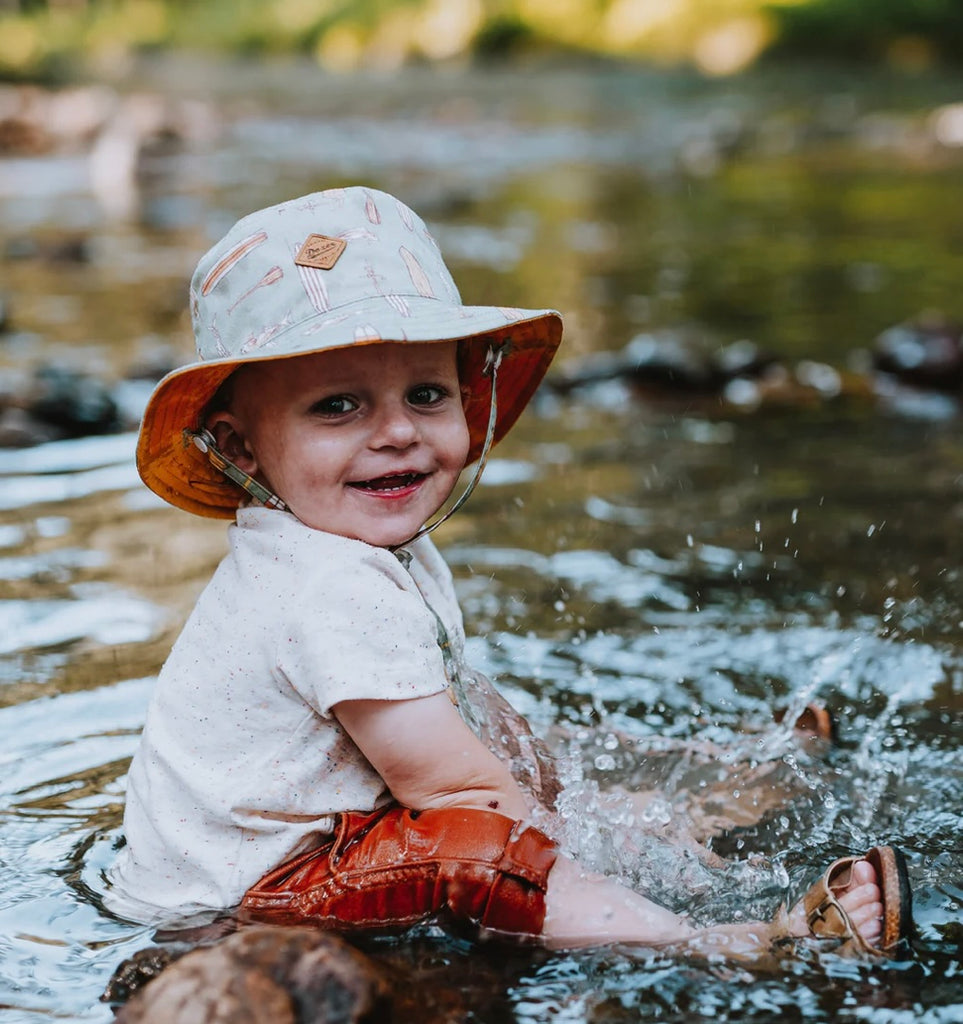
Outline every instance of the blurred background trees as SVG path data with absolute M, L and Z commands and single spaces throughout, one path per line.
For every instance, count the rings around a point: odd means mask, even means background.
M 963 4 L 958 0 L 271 0 L 0 0 L 0 77 L 10 80 L 61 80 L 93 70 L 109 71 L 139 53 L 170 49 L 187 49 L 245 55 L 296 55 L 309 58 L 331 70 L 350 70 L 360 67 L 390 69 L 409 63 L 583 56 L 691 66 L 708 75 L 730 75 L 763 60 L 790 56 L 884 62 L 910 71 L 959 62 L 963 56 Z

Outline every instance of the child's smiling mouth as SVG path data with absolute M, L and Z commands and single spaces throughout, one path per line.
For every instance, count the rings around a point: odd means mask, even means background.
M 352 482 L 347 486 L 363 491 L 382 493 L 399 493 L 415 487 L 427 478 L 427 474 L 410 472 L 409 473 L 391 474 L 368 480 Z

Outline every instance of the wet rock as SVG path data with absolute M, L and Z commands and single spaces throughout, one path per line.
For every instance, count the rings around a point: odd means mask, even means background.
M 0 117 L 0 155 L 36 155 L 48 152 L 52 146 L 52 142 L 47 132 L 35 122 L 16 116 Z
M 53 90 L 38 87 L 0 87 L 0 156 L 10 155 L 27 157 L 67 153 L 85 156 L 91 189 L 107 215 L 124 218 L 141 215 L 143 202 L 150 199 L 154 188 L 166 191 L 177 175 L 172 159 L 193 146 L 206 146 L 220 128 L 219 118 L 210 104 L 152 93 L 123 93 L 105 86 L 86 86 Z M 151 217 L 170 220 L 169 208 L 162 205 L 159 211 L 150 208 Z
M 775 356 L 760 349 L 755 343 L 748 340 L 739 340 L 718 350 L 714 356 L 714 362 L 718 372 L 726 382 L 738 377 L 749 378 L 758 378 L 778 365 Z
M 169 135 L 197 141 L 209 139 L 216 122 L 211 106 L 196 100 L 186 100 L 153 93 L 124 94 L 107 85 L 89 85 L 52 89 L 34 85 L 0 86 L 0 153 L 31 155 L 52 152 L 80 152 L 94 147 L 103 135 L 117 129 L 147 138 Z
M 159 975 L 138 990 L 116 1014 L 117 1024 L 202 1024 L 364 1024 L 391 1020 L 389 987 L 380 969 L 367 957 L 335 935 L 310 928 L 252 926 L 210 946 L 198 948 L 161 967 Z M 153 966 L 153 951 L 143 951 L 141 964 L 127 967 L 127 975 Z M 112 991 L 121 992 L 120 982 Z M 117 972 L 123 975 L 125 964 Z
M 661 335 L 641 334 L 632 339 L 621 351 L 593 357 L 552 378 L 551 384 L 556 390 L 562 392 L 608 380 L 621 380 L 633 388 L 650 394 L 704 396 L 719 394 L 735 378 L 757 378 L 776 364 L 776 360 L 749 341 L 740 341 L 722 348 L 711 348 L 698 340 L 679 334 L 666 333 Z
M 38 86 L 0 86 L 0 153 L 30 156 L 58 150 L 74 150 L 86 144 L 108 119 L 117 101 L 114 91 L 104 86 L 83 86 L 61 89 L 48 89 Z
M 64 437 L 74 437 L 115 432 L 121 427 L 117 405 L 106 384 L 90 376 L 68 369 L 48 365 L 39 368 L 35 374 L 26 410 L 34 419 L 58 429 Z
M 91 262 L 90 242 L 86 236 L 78 234 L 68 234 L 63 236 L 48 238 L 40 238 L 33 236 L 16 236 L 8 240 L 4 249 L 4 257 L 8 260 L 33 260 L 57 265 L 68 264 L 85 264 Z
M 153 386 L 177 362 L 166 349 L 158 349 L 156 357 L 137 364 L 123 379 L 111 383 L 72 369 L 50 365 L 40 367 L 31 374 L 0 370 L 0 448 L 26 447 L 46 442 L 136 429 Z
M 0 372 L 0 447 L 27 447 L 46 442 L 96 434 L 112 433 L 131 424 L 121 413 L 119 404 L 106 383 L 72 370 L 45 365 L 29 376 L 14 371 Z
M 714 349 L 692 337 L 671 334 L 656 336 L 644 334 L 634 339 L 622 351 L 594 356 L 552 378 L 546 387 L 562 394 L 604 381 L 619 380 L 647 401 L 682 404 L 685 409 L 728 410 L 747 414 L 762 409 L 809 409 L 835 401 L 874 402 L 879 394 L 869 371 L 845 370 L 814 360 L 801 360 L 794 366 L 786 365 L 747 339 Z
M 919 388 L 958 393 L 963 387 L 963 337 L 959 326 L 939 317 L 925 317 L 916 321 L 894 326 L 881 333 L 875 341 L 873 349 L 873 365 L 876 370 L 893 376 L 903 383 Z
M 5 156 L 15 155 L 32 156 L 49 152 L 53 146 L 51 135 L 44 123 L 44 118 L 38 102 L 43 93 L 37 88 L 12 86 L 0 88 L 0 155 Z
M 711 354 L 702 347 L 683 338 L 670 334 L 665 336 L 640 335 L 630 341 L 623 352 L 624 364 L 621 375 L 628 383 L 637 388 L 694 393 L 710 393 L 718 390 L 723 378 Z
M 171 944 L 167 946 L 157 946 L 138 951 L 120 964 L 111 977 L 102 996 L 102 1001 L 114 1004 L 126 1003 L 141 989 L 156 978 L 177 959 L 191 951 L 192 946 Z
M 3 407 L 0 401 L 0 448 L 23 448 L 63 438 L 61 432 L 51 426 L 38 420 L 23 409 L 16 406 Z
M 205 143 L 216 132 L 216 121 L 209 108 L 195 102 L 175 101 L 161 95 L 141 93 L 119 98 L 116 108 L 91 145 L 88 162 L 92 190 L 106 212 L 113 217 L 126 218 L 148 216 L 147 221 L 161 227 L 167 219 L 164 203 L 158 208 L 149 201 L 158 190 L 166 196 L 176 178 L 176 167 L 171 159 L 187 151 L 192 144 Z

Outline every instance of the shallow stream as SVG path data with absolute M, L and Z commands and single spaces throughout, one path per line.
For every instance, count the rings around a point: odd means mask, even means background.
M 812 950 L 765 972 L 613 949 L 575 955 L 501 949 L 427 935 L 372 947 L 422 984 L 425 1021 L 460 1002 L 464 1020 L 536 1022 L 721 1021 L 963 1021 L 960 944 L 963 939 L 963 439 L 957 398 L 870 385 L 866 353 L 881 330 L 928 309 L 963 318 L 963 119 L 960 82 L 795 72 L 724 84 L 630 71 L 415 72 L 384 79 L 327 79 L 296 65 L 255 69 L 153 66 L 116 88 L 161 100 L 182 131 L 141 144 L 118 117 L 113 151 L 86 138 L 49 154 L 0 158 L 0 264 L 10 323 L 0 338 L 0 366 L 11 381 L 45 361 L 111 379 L 188 358 L 185 282 L 200 251 L 247 210 L 316 188 L 361 181 L 401 195 L 429 221 L 468 300 L 563 309 L 568 332 L 559 372 L 642 334 L 692 336 L 711 349 L 748 338 L 793 366 L 801 359 L 857 383 L 745 404 L 704 397 L 654 401 L 616 380 L 557 393 L 548 387 L 494 457 L 472 502 L 436 535 L 457 576 L 473 661 L 568 756 L 568 841 L 587 861 L 622 874 L 698 920 L 771 913 L 780 900 L 800 893 L 832 857 L 883 842 L 900 844 L 908 856 L 919 935 L 911 960 L 879 967 Z M 0 1006 L 5 1022 L 109 1021 L 99 995 L 118 962 L 152 942 L 150 932 L 108 917 L 98 902 L 121 819 L 125 776 L 154 677 L 190 605 L 224 550 L 224 527 L 166 508 L 138 483 L 131 431 L 0 451 Z M 733 867 L 711 878 L 673 845 L 674 802 L 690 791 L 735 792 L 763 764 L 786 799 L 711 841 Z M 773 714 L 821 700 L 836 716 L 839 738 L 829 751 L 801 748 Z M 613 790 L 658 787 L 649 815 L 631 816 Z M 117 391 L 133 424 L 146 386 L 128 378 Z M 642 836 L 645 857 L 624 852 Z

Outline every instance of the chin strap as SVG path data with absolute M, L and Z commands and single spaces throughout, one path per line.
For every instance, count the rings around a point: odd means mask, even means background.
M 492 345 L 488 349 L 483 375 L 491 379 L 489 418 L 482 450 L 472 476 L 465 490 L 450 508 L 434 521 L 424 526 L 404 543 L 392 546 L 387 549 L 396 552 L 433 531 L 463 506 L 473 492 L 480 479 L 493 443 L 497 416 L 497 373 L 503 356 L 508 346 L 508 341 L 498 346 Z M 185 445 L 192 444 L 207 457 L 212 466 L 266 507 L 283 511 L 291 511 L 283 500 L 227 458 L 220 450 L 212 433 L 205 428 L 194 430 L 186 428 L 182 431 Z
M 206 454 L 211 465 L 229 479 L 244 489 L 247 493 L 267 507 L 284 511 L 290 511 L 285 503 L 275 494 L 236 465 L 221 452 L 212 433 L 205 428 L 194 430 L 184 428 L 183 433 L 185 446 L 191 443 L 200 451 Z
M 504 342 L 499 346 L 491 345 L 488 350 L 483 375 L 491 378 L 489 418 L 482 450 L 472 476 L 464 491 L 451 507 L 434 521 L 425 525 L 404 543 L 388 548 L 396 554 L 401 549 L 432 532 L 463 506 L 473 492 L 480 479 L 493 443 L 497 416 L 497 372 L 509 342 Z

